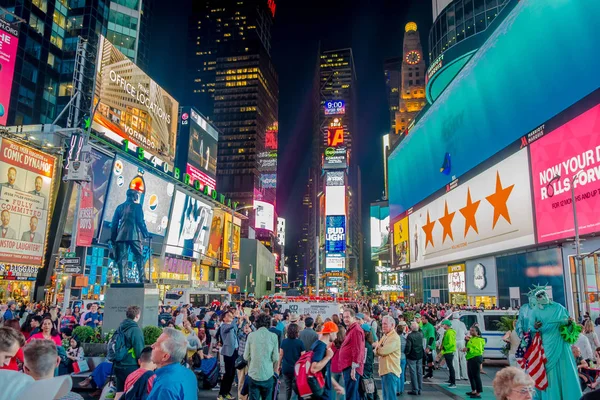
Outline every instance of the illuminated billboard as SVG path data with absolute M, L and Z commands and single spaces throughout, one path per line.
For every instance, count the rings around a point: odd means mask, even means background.
M 240 242 L 241 232 L 240 226 L 242 221 L 235 216 L 232 225 L 232 216 L 228 213 L 224 213 L 225 220 L 225 224 L 223 242 L 223 251 L 222 258 L 224 266 L 229 266 L 230 262 L 230 256 L 233 256 L 232 268 L 239 269 Z
M 370 208 L 371 245 L 371 258 L 373 261 L 384 260 L 389 260 L 390 244 L 389 245 L 390 235 L 390 227 L 389 208 L 386 206 L 382 206 L 378 204 L 373 204 Z
M 344 186 L 345 184 L 345 172 L 343 171 L 328 171 L 325 173 L 326 177 L 326 186 Z
M 326 101 L 324 105 L 324 114 L 327 115 L 341 115 L 345 114 L 345 104 L 344 100 L 329 100 L 331 101 Z
M 254 200 L 255 218 L 255 228 L 260 229 L 264 229 L 273 232 L 274 230 L 274 222 L 275 218 L 274 213 L 274 205 L 263 201 Z
M 327 141 L 327 146 L 330 147 L 336 147 L 343 146 L 344 144 L 344 131 L 343 127 L 339 126 L 333 127 L 333 126 L 328 128 Z
M 571 188 L 574 187 L 579 233 L 583 235 L 600 231 L 600 191 L 597 186 L 600 176 L 600 105 L 596 105 L 587 111 L 550 132 L 540 132 L 544 136 L 530 144 L 531 160 L 531 168 L 537 229 L 537 239 L 539 243 L 574 237 L 573 207 L 571 203 Z
M 465 267 L 465 264 L 454 265 L 448 266 L 448 287 L 449 293 L 466 293 Z
M 18 46 L 18 41 L 19 32 L 15 25 L 11 24 L 0 18 L 0 126 L 6 126 L 10 104 L 10 100 Z
M 203 260 L 203 264 L 212 265 L 217 265 L 221 257 L 223 234 L 224 236 L 225 214 L 221 209 L 214 209 L 210 231 L 208 247 L 206 253 L 208 259 Z
M 212 223 L 212 206 L 209 204 L 193 196 L 190 196 L 180 191 L 176 191 L 175 198 L 173 204 L 170 224 L 167 239 L 166 253 L 190 257 L 196 259 L 200 256 L 206 253 L 210 235 L 210 227 Z
M 126 200 L 126 193 L 128 189 L 136 190 L 139 194 L 138 201 L 142 206 L 145 221 L 149 232 L 158 236 L 165 236 L 175 189 L 173 184 L 162 179 L 140 166 L 135 165 L 122 157 L 117 157 L 113 165 L 109 189 L 103 215 L 103 221 L 100 242 L 105 244 L 109 240 L 113 216 L 117 207 Z
M 276 188 L 277 186 L 277 174 L 275 173 L 268 173 L 266 174 L 261 174 L 260 177 L 261 187 L 264 188 Z
M 346 217 L 342 215 L 331 216 L 333 215 L 326 215 L 326 233 L 325 242 L 326 244 L 325 249 L 327 255 L 336 255 L 341 256 L 345 254 L 346 248 Z
M 271 150 L 269 151 L 261 152 L 257 154 L 258 165 L 259 171 L 264 172 L 277 172 L 277 150 Z
M 276 122 L 275 124 L 267 129 L 265 133 L 265 148 L 269 150 L 277 150 L 278 148 L 278 125 Z
M 4 138 L 0 138 L 0 263 L 32 264 L 36 266 L 43 266 L 47 233 L 47 228 L 50 222 L 50 203 L 53 197 L 53 188 L 55 175 L 56 157 L 38 151 L 32 148 Z
M 410 258 L 410 249 L 409 218 L 405 217 L 393 224 L 393 259 L 392 264 L 395 266 L 399 266 L 408 265 Z
M 323 169 L 345 169 L 347 166 L 347 153 L 345 147 L 327 147 L 324 152 L 324 162 Z
M 327 186 L 325 192 L 325 215 L 346 215 L 346 186 Z
M 179 135 L 179 140 L 185 143 L 179 143 L 179 152 L 185 153 L 177 156 L 185 158 L 185 172 L 190 175 L 190 182 L 198 180 L 203 186 L 207 186 L 216 191 L 216 177 L 217 161 L 218 139 L 218 131 L 204 118 L 193 108 L 185 107 L 182 111 L 180 119 Z M 184 163 L 177 163 L 181 165 Z
M 346 261 L 345 257 L 333 257 L 327 256 L 325 260 L 326 260 L 325 267 L 327 271 L 340 270 L 345 270 L 346 266 Z
M 178 102 L 129 59 L 118 50 L 104 37 L 100 36 L 97 66 L 95 102 L 99 102 L 94 118 L 92 128 L 100 135 L 120 144 L 125 140 L 129 140 L 129 147 L 133 149 L 140 147 L 144 149 L 145 157 L 160 167 L 164 161 L 173 166 L 175 155 L 177 131 Z

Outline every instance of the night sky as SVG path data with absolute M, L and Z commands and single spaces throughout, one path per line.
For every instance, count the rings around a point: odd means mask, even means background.
M 401 55 L 404 25 L 412 20 L 418 24 L 424 53 L 428 54 L 427 39 L 432 20 L 431 0 L 425 0 L 331 0 L 327 1 L 307 0 L 296 1 L 278 0 L 272 37 L 272 59 L 279 76 L 279 140 L 277 212 L 287 220 L 286 239 L 286 255 L 293 256 L 301 230 L 300 208 L 308 177 L 311 136 L 310 93 L 319 47 L 323 50 L 352 47 L 357 77 L 357 130 L 353 139 L 356 144 L 358 162 L 362 170 L 363 231 L 366 237 L 365 260 L 369 261 L 369 203 L 380 198 L 383 190 L 383 161 L 380 138 L 389 131 L 389 116 L 383 71 L 383 59 Z M 176 7 L 170 1 L 154 1 L 153 19 L 150 31 L 149 74 L 178 100 L 184 104 L 187 97 L 186 64 L 187 16 L 192 0 L 179 0 Z M 171 60 L 181 60 L 176 66 Z

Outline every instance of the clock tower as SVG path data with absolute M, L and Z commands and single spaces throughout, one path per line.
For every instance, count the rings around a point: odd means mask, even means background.
M 394 142 L 407 130 L 417 114 L 426 105 L 425 88 L 425 79 L 426 67 L 419 34 L 416 23 L 410 22 L 405 25 L 405 32 L 403 44 L 399 108 L 395 115 L 396 123 L 396 135 L 390 139 Z

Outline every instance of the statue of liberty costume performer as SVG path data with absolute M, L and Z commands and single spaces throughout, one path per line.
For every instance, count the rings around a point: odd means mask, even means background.
M 570 344 L 561 336 L 561 329 L 565 329 L 565 326 L 570 327 L 573 322 L 570 318 L 565 307 L 549 299 L 544 286 L 536 286 L 528 293 L 529 303 L 521 307 L 516 328 L 518 334 L 522 339 L 525 332 L 529 332 L 533 336 L 536 332 L 540 332 L 543 347 L 547 360 L 545 367 L 548 382 L 548 386 L 545 391 L 536 390 L 535 400 L 564 400 L 579 399 L 582 395 L 576 365 Z

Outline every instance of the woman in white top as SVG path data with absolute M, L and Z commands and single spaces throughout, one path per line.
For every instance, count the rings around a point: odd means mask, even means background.
M 582 358 L 588 362 L 588 364 L 591 360 L 595 360 L 594 353 L 594 352 L 591 345 L 589 340 L 588 339 L 585 335 L 586 334 L 580 334 L 578 339 L 575 345 L 580 349 Z
M 513 329 L 506 332 L 502 339 L 502 340 L 510 345 L 508 356 L 510 366 L 518 366 L 516 360 L 516 352 L 520 344 L 521 339 L 516 332 L 515 327 L 516 329 L 516 324 L 517 320 L 515 319 L 513 322 Z
M 600 348 L 600 341 L 599 341 L 597 333 L 595 331 L 593 322 L 589 319 L 585 322 L 583 333 L 586 337 L 590 343 L 591 346 L 593 350 L 596 350 L 599 346 Z

